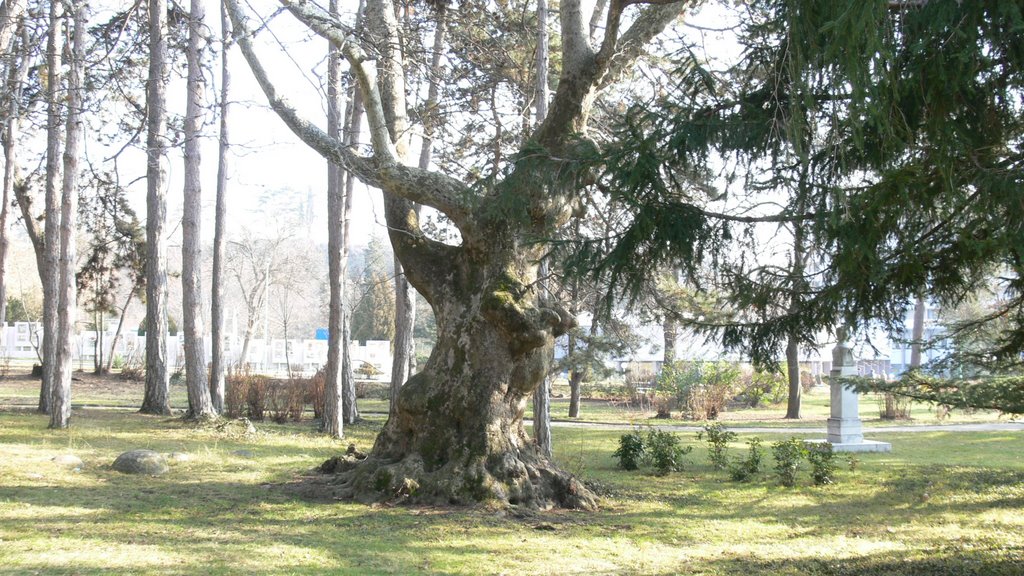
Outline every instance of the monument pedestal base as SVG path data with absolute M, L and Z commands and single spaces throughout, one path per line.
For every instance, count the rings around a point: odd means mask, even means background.
M 880 441 L 868 440 L 861 440 L 860 442 L 832 443 L 832 449 L 834 453 L 844 452 L 849 453 L 868 453 L 872 452 L 879 453 L 884 453 L 891 452 L 892 447 L 890 443 Z M 808 444 L 815 444 L 829 442 L 827 439 L 815 439 L 804 441 Z

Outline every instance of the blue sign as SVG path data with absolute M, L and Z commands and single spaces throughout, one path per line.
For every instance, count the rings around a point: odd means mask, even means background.
M 315 340 L 323 340 L 325 341 L 329 339 L 329 330 L 326 328 L 317 328 L 315 334 Z

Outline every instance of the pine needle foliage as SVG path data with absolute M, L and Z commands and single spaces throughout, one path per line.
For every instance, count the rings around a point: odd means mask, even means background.
M 923 291 L 942 304 L 954 305 L 987 281 L 992 270 L 1003 270 L 1001 290 L 1009 295 L 998 316 L 1012 319 L 1014 329 L 1002 331 L 989 353 L 995 358 L 1020 358 L 1024 348 L 1024 265 L 1024 42 L 1024 4 L 997 0 L 963 2 L 752 0 L 743 7 L 739 37 L 743 57 L 726 71 L 715 71 L 689 48 L 677 54 L 676 89 L 632 106 L 614 129 L 614 144 L 605 148 L 600 183 L 620 218 L 618 230 L 606 238 L 582 240 L 568 267 L 572 273 L 593 275 L 607 282 L 610 301 L 639 294 L 646 281 L 677 263 L 687 283 L 725 296 L 724 317 L 690 319 L 690 326 L 718 338 L 727 348 L 748 353 L 758 364 L 774 365 L 791 333 L 808 345 L 819 330 L 877 322 L 894 333 L 900 330 L 912 298 Z M 766 226 L 802 235 L 810 264 L 804 267 L 764 261 Z

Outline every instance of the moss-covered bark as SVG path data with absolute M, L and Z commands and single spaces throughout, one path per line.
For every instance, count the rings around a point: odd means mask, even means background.
M 396 409 L 367 458 L 342 469 L 341 485 L 343 494 L 362 500 L 407 500 L 426 503 L 462 504 L 486 501 L 540 508 L 559 507 L 591 509 L 597 504 L 594 496 L 582 483 L 545 457 L 524 430 L 523 421 L 527 401 L 547 373 L 553 338 L 570 327 L 573 318 L 558 310 L 536 307 L 536 293 L 531 287 L 535 270 L 526 255 L 515 257 L 512 243 L 508 248 L 488 251 L 474 259 L 456 259 L 453 269 L 429 279 L 435 290 L 430 299 L 438 322 L 438 341 L 423 371 L 410 378 L 399 394 Z M 425 273 L 415 263 L 409 273 L 414 282 Z

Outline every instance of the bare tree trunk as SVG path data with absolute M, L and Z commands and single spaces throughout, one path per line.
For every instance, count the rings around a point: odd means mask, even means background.
M 328 264 L 329 286 L 328 351 L 324 390 L 324 408 L 322 428 L 327 435 L 337 438 L 344 437 L 344 418 L 342 396 L 342 379 L 345 293 L 344 279 L 341 266 L 342 244 L 348 240 L 344 236 L 343 212 L 345 203 L 344 192 L 344 175 L 335 162 L 327 161 L 327 188 Z M 329 43 L 327 78 L 327 116 L 328 134 L 335 139 L 341 139 L 341 115 L 340 106 L 341 58 L 340 51 Z M 331 15 L 338 16 L 338 0 L 330 0 L 329 8 Z
M 4 158 L 4 167 L 2 201 L 0 208 L 0 331 L 6 327 L 7 307 L 7 286 L 6 265 L 9 246 L 8 219 L 8 209 L 13 192 L 14 181 L 16 177 L 16 141 L 19 124 L 19 108 L 21 76 L 21 67 L 18 61 L 18 50 L 13 49 L 14 43 L 0 38 L 0 48 L 6 48 L 5 53 L 10 54 L 8 75 L 5 79 L 7 99 L 5 108 L 6 116 L 2 128 L 2 142 Z M 15 28 L 21 28 L 20 13 L 16 15 L 9 14 L 11 6 L 5 5 L 8 11 L 5 17 L 4 35 L 8 33 L 7 27 L 10 27 L 10 35 L 14 36 Z
M 146 376 L 144 400 L 140 412 L 155 414 L 170 414 L 169 391 L 169 376 L 167 368 L 167 307 L 166 206 L 166 171 L 163 163 L 166 147 L 166 87 L 168 74 L 167 55 L 167 0 L 149 0 L 150 61 L 147 88 L 147 238 L 146 272 L 147 282 Z
M 569 417 L 578 418 L 581 405 L 581 384 L 588 378 L 590 370 L 588 366 L 579 366 L 570 371 L 569 380 L 570 392 Z M 591 325 L 589 329 L 589 333 L 591 337 L 596 336 L 599 331 L 599 324 L 596 313 L 592 319 Z M 570 332 L 569 336 L 570 344 L 568 354 L 575 352 L 576 344 L 576 339 Z M 576 310 L 572 310 L 575 318 Z
M 788 392 L 786 419 L 801 419 L 802 392 L 802 385 L 800 377 L 799 354 L 799 343 L 795 333 L 790 333 L 787 338 L 787 345 L 786 349 Z M 805 267 L 805 232 L 804 225 L 799 222 L 793 222 L 793 257 L 791 274 L 793 278 L 793 294 L 790 304 L 791 309 L 795 310 L 799 303 L 798 288 L 804 284 L 803 276 Z M 806 187 L 807 162 L 805 159 L 800 180 L 800 192 L 802 195 Z M 801 195 L 798 205 L 798 210 L 802 210 L 804 203 Z
M 103 348 L 103 336 L 104 330 L 103 326 L 104 320 L 104 315 L 97 310 L 94 314 L 93 322 L 96 329 L 96 338 L 94 342 L 94 373 L 98 375 L 103 374 L 105 366 L 103 360 L 104 349 Z
M 211 294 L 211 322 L 212 352 L 210 392 L 214 409 L 218 413 L 224 413 L 225 380 L 226 364 L 224 354 L 224 337 L 225 323 L 223 305 L 223 281 L 225 240 L 227 189 L 228 184 L 229 125 L 231 74 L 230 76 L 231 26 L 223 1 L 220 6 L 222 47 L 221 60 L 221 84 L 217 182 L 215 208 L 215 227 L 213 245 L 213 262 Z
M 247 321 L 246 328 L 243 338 L 243 343 L 238 363 L 240 368 L 244 371 L 248 371 L 247 360 L 251 341 L 255 326 L 254 320 L 251 316 Z
M 390 385 L 390 396 L 389 413 L 394 414 L 397 409 L 396 399 L 402 386 L 408 378 L 409 374 L 410 358 L 413 353 L 412 327 L 411 323 L 414 319 L 414 311 L 412 307 L 414 300 L 413 290 L 406 277 L 401 263 L 396 256 L 394 260 L 395 270 L 395 319 L 394 352 Z
M 0 139 L 3 145 L 4 163 L 2 202 L 0 209 L 0 331 L 7 327 L 7 286 L 6 265 L 9 248 L 8 211 L 13 193 L 13 187 L 16 176 L 16 141 L 19 125 L 22 71 L 26 67 L 20 61 L 20 54 L 24 49 L 24 43 L 18 46 L 17 37 L 23 26 L 24 0 L 7 0 L 0 8 L 0 53 L 7 55 L 8 71 L 4 93 L 6 97 L 5 108 L 6 117 L 0 129 Z
M 923 296 L 918 296 L 915 302 L 912 331 L 911 354 L 909 366 L 912 368 L 920 368 L 922 361 L 922 347 L 924 336 L 924 329 L 926 310 L 925 300 Z
M 668 365 L 674 362 L 677 358 L 676 341 L 678 337 L 678 323 L 670 314 L 666 313 L 663 323 L 663 346 L 664 350 L 663 359 L 663 364 Z
M 580 409 L 581 399 L 581 385 L 586 376 L 586 370 L 580 369 L 571 370 L 569 375 L 570 397 L 568 412 L 568 417 L 573 418 L 578 418 Z
M 82 0 L 74 2 L 72 50 L 67 79 L 67 95 L 66 144 L 63 156 L 62 209 L 61 215 L 58 301 L 59 305 L 56 359 L 57 363 L 53 388 L 49 428 L 62 429 L 69 427 L 71 414 L 71 387 L 73 364 L 71 338 L 76 320 L 77 308 L 76 272 L 75 268 L 76 250 L 76 220 L 78 205 L 78 193 L 77 189 L 79 144 L 82 129 L 81 111 L 83 102 L 82 75 L 84 63 L 87 4 Z
M 202 269 L 201 226 L 202 212 L 200 132 L 204 94 L 204 81 L 202 64 L 203 34 L 205 11 L 202 0 L 190 0 L 189 35 L 187 53 L 187 99 L 184 129 L 184 204 L 182 224 L 182 276 L 184 344 L 187 388 L 189 409 L 186 414 L 187 419 L 203 420 L 216 417 L 211 398 L 207 373 L 202 312 L 202 294 L 201 281 Z
M 50 413 L 57 359 L 56 340 L 58 329 L 57 309 L 59 305 L 58 298 L 60 241 L 59 236 L 60 212 L 58 182 L 60 178 L 61 134 L 61 110 L 59 89 L 62 81 L 59 74 L 62 64 L 62 9 L 56 0 L 50 0 L 50 27 L 47 43 L 47 140 L 45 190 L 44 268 L 40 270 L 43 292 L 43 375 L 38 412 Z
M 535 80 L 536 124 L 540 125 L 546 118 L 549 98 L 548 77 L 549 44 L 548 31 L 548 9 L 546 0 L 538 0 L 536 9 L 537 23 L 536 75 Z M 546 373 L 534 394 L 533 403 L 533 429 L 534 439 L 541 453 L 547 457 L 551 457 L 552 451 L 550 405 L 551 389 L 551 373 Z M 541 302 L 545 302 L 549 297 L 547 290 L 548 282 L 547 278 L 548 264 L 545 260 L 540 266 L 541 286 Z M 549 364 L 553 361 L 553 349 L 547 352 L 552 355 L 548 360 Z M 496 144 L 500 148 L 500 141 Z
M 134 298 L 135 293 L 138 288 L 137 284 L 132 287 L 126 300 L 124 305 L 121 309 L 117 326 L 109 348 L 105 370 L 106 373 L 110 373 L 118 342 L 120 341 L 122 335 L 126 312 L 131 302 Z
M 414 308 L 415 296 L 407 278 L 403 265 L 396 255 L 394 259 L 395 317 L 394 351 L 390 387 L 390 396 L 389 413 L 393 415 L 396 409 L 396 401 L 400 388 L 408 378 L 411 359 L 414 355 L 412 333 L 415 312 Z M 401 65 L 404 56 L 401 52 L 402 42 L 388 50 L 386 70 L 379 79 L 382 85 L 386 85 L 404 88 L 405 83 L 404 70 Z M 400 162 L 407 162 L 409 155 L 408 136 L 396 131 L 394 140 Z M 401 107 L 396 107 L 388 120 L 389 125 L 406 127 L 407 119 L 403 93 Z M 388 24 L 393 30 L 398 31 L 398 23 L 392 10 Z M 419 215 L 419 206 L 412 204 L 408 208 L 417 219 Z
M 791 336 L 787 341 L 786 353 L 787 367 L 788 394 L 786 419 L 800 419 L 802 389 L 802 385 L 800 376 L 799 355 L 799 348 L 797 340 Z
M 341 302 L 342 313 L 341 362 L 341 371 L 340 378 L 342 407 L 345 423 L 353 424 L 360 418 L 357 403 L 357 397 L 350 354 L 351 322 L 348 293 L 344 288 L 344 284 L 347 280 L 348 263 L 351 243 L 350 226 L 356 176 L 347 170 L 344 174 L 345 183 L 344 200 L 342 211 L 342 233 L 339 264 L 339 272 L 345 298 Z M 346 119 L 342 141 L 346 146 L 353 147 L 358 143 L 364 112 L 362 94 L 353 83 L 350 89 L 346 111 Z M 363 23 L 365 2 L 360 0 L 356 15 L 356 29 L 362 28 Z

